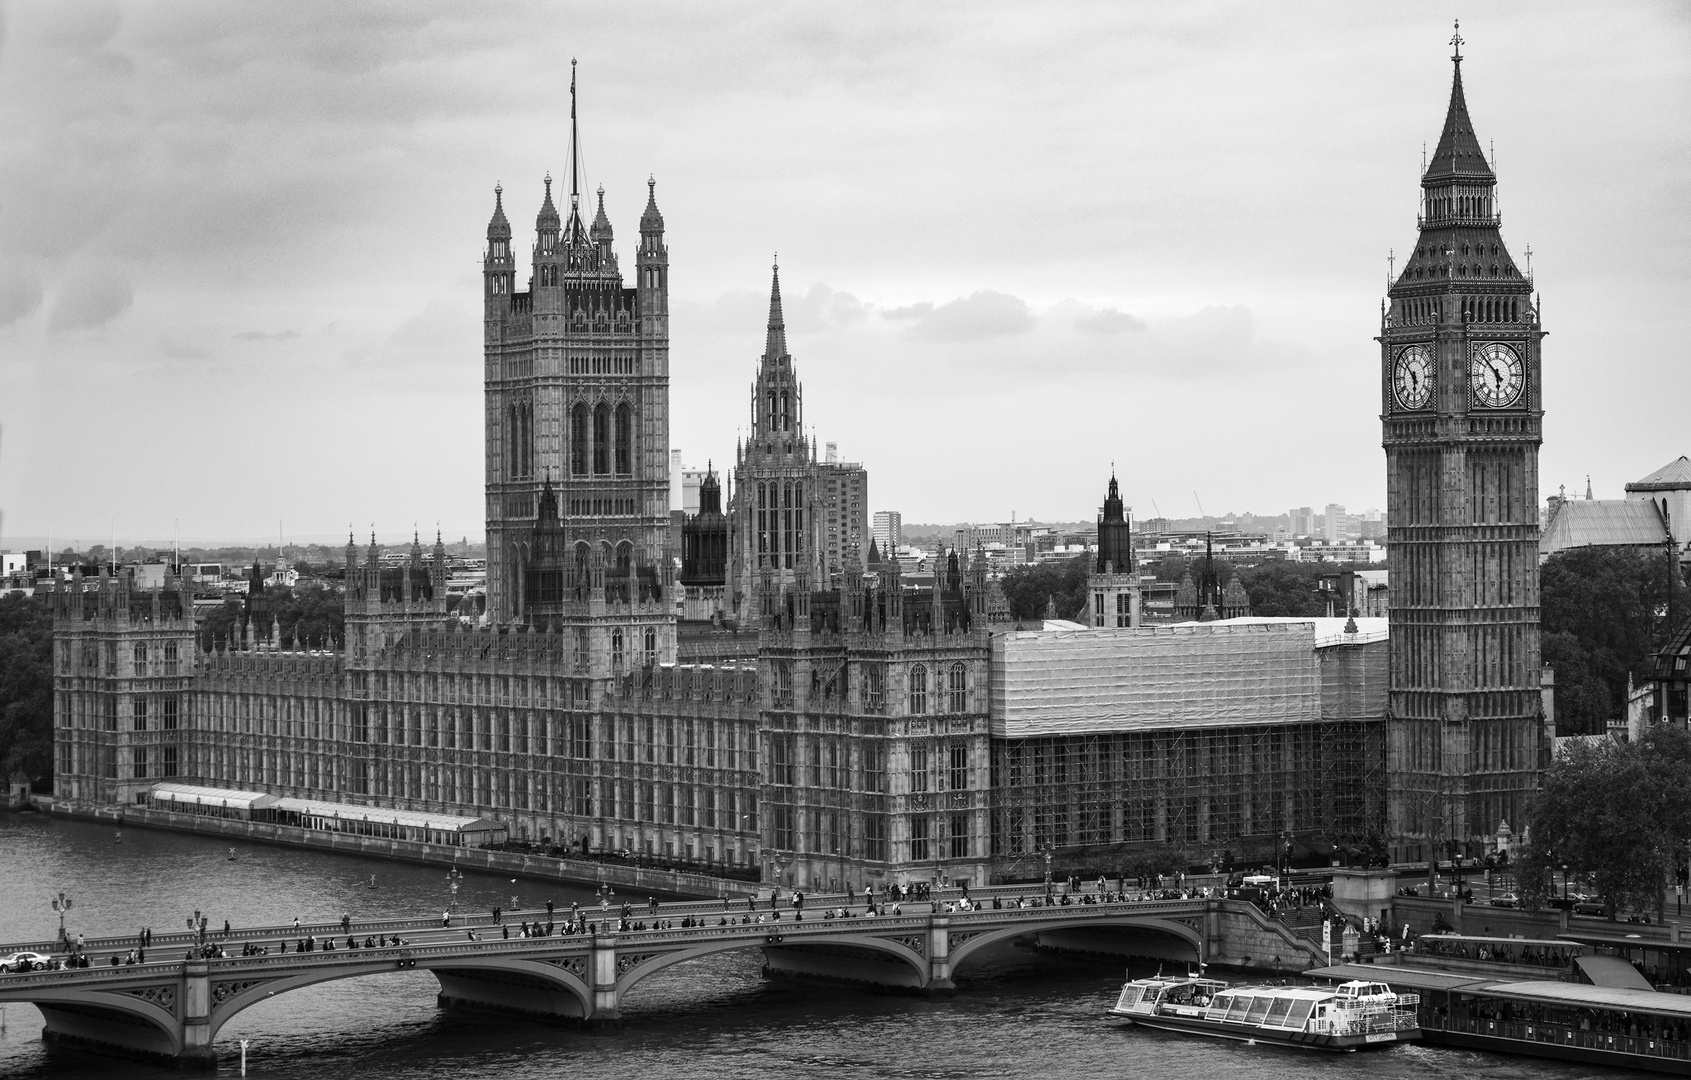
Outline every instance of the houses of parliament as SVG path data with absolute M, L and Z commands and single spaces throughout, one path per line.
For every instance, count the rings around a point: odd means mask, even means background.
M 1193 862 L 1271 858 L 1289 844 L 1317 851 L 1385 837 L 1400 858 L 1481 840 L 1503 819 L 1519 821 L 1548 747 L 1537 696 L 1536 465 L 1540 333 L 1526 283 L 1500 245 L 1487 163 L 1468 120 L 1458 64 L 1443 136 L 1425 175 L 1419 245 L 1388 297 L 1380 335 L 1394 605 L 1389 619 L 1283 620 L 1236 617 L 1242 597 L 1218 595 L 1196 622 L 1142 625 L 1130 523 L 1113 476 L 1103 505 L 1084 624 L 1002 622 L 980 552 L 947 552 L 930 585 L 908 587 L 894 553 L 861 547 L 862 529 L 830 499 L 828 466 L 804 434 L 802 388 L 787 341 L 776 270 L 745 436 L 723 476 L 710 475 L 673 551 L 669 510 L 670 259 L 654 181 L 649 181 L 628 278 L 600 188 L 587 221 L 572 128 L 567 199 L 545 180 L 524 271 L 499 187 L 483 250 L 487 619 L 473 626 L 447 614 L 444 548 L 415 540 L 403 566 L 347 541 L 344 639 L 325 649 L 285 648 L 256 588 L 228 647 L 200 648 L 189 583 L 170 575 L 151 588 L 125 570 L 63 581 L 54 587 L 56 797 L 84 806 L 147 803 L 158 784 L 181 784 L 502 822 L 513 839 L 649 855 L 699 869 L 756 870 L 763 880 L 809 889 L 941 879 L 982 883 L 1062 870 L 1113 870 L 1142 848 L 1177 849 Z

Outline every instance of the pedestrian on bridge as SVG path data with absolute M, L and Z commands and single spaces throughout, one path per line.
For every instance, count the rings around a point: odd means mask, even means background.
M 350 932 L 350 914 L 344 911 L 340 921 L 343 934 Z
M 450 926 L 450 912 L 443 912 L 441 926 L 445 928 Z

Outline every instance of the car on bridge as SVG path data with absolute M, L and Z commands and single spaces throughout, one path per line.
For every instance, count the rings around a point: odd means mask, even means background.
M 0 958 L 0 970 L 18 973 L 55 969 L 60 966 L 60 962 L 52 956 L 31 951 L 22 951 Z

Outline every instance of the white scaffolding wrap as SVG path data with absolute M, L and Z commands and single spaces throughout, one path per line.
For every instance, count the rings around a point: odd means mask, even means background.
M 1320 673 L 1317 661 L 1317 628 L 1313 620 L 1263 622 L 1245 620 L 1116 630 L 1020 631 L 993 636 L 990 727 L 994 737 L 1014 739 L 1092 733 L 1312 723 L 1322 719 Z

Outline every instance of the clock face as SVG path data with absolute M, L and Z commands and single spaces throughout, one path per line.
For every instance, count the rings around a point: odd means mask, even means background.
M 1504 343 L 1491 343 L 1477 346 L 1471 358 L 1469 375 L 1471 392 L 1476 403 L 1490 408 L 1500 408 L 1515 404 L 1524 386 L 1524 367 L 1520 356 L 1516 349 Z
M 1432 395 L 1434 366 L 1431 351 L 1424 345 L 1409 345 L 1398 352 L 1393 373 L 1393 387 L 1395 396 L 1400 406 L 1407 410 L 1423 409 L 1428 403 Z

